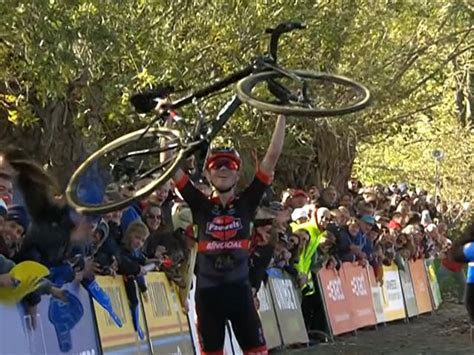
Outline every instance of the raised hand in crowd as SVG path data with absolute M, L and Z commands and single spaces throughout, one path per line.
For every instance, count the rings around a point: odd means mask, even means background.
M 9 287 L 12 288 L 16 286 L 16 282 L 15 280 L 10 274 L 6 273 L 4 274 L 0 274 L 0 287 L 5 287 L 5 288 Z

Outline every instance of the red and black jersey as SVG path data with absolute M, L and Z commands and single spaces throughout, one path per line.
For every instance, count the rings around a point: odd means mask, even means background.
M 197 261 L 197 288 L 212 287 L 227 283 L 248 282 L 248 264 L 251 224 L 254 218 L 257 208 L 264 193 L 271 182 L 271 178 L 265 174 L 259 171 L 250 185 L 241 193 L 237 195 L 223 206 L 218 197 L 208 198 L 198 190 L 194 186 L 186 174 L 176 185 L 184 199 L 190 207 L 193 217 L 193 222 L 197 227 L 198 252 Z

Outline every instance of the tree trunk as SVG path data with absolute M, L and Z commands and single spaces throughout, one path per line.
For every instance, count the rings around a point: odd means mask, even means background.
M 80 131 L 74 125 L 74 114 L 66 101 L 53 101 L 44 106 L 37 104 L 33 105 L 35 113 L 39 119 L 39 122 L 30 127 L 23 127 L 14 125 L 5 119 L 0 119 L 0 139 L 3 145 L 12 144 L 20 147 L 30 154 L 33 159 L 45 165 L 50 172 L 57 178 L 62 187 L 66 186 L 70 176 L 85 155 L 84 143 Z
M 326 122 L 319 122 L 315 128 L 313 141 L 305 145 L 311 144 L 310 154 L 307 153 L 303 156 L 287 156 L 283 153 L 282 161 L 278 166 L 276 175 L 284 187 L 308 188 L 314 185 L 321 189 L 329 185 L 333 185 L 340 192 L 345 191 L 347 182 L 351 175 L 353 163 L 356 155 L 356 143 L 355 134 L 348 128 L 341 125 L 331 125 Z

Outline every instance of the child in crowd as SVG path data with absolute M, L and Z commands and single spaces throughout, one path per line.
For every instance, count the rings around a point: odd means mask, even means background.
M 134 326 L 141 339 L 144 339 L 144 334 L 139 324 L 139 302 L 137 292 L 137 285 L 140 292 L 146 301 L 148 299 L 147 294 L 147 288 L 144 277 L 148 269 L 146 267 L 149 262 L 143 253 L 142 249 L 150 233 L 147 226 L 138 219 L 129 224 L 124 235 L 120 253 L 119 274 L 124 276 L 125 287 L 131 310 Z
M 2 240 L 0 251 L 0 253 L 7 257 L 12 258 L 17 254 L 22 244 L 26 232 L 29 226 L 30 222 L 26 209 L 22 206 L 17 206 L 15 205 L 8 208 L 8 212 L 5 216 L 2 225 L 0 233 L 0 237 Z

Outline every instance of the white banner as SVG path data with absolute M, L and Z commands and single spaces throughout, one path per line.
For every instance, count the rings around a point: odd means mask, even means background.
M 385 271 L 384 274 L 384 285 L 383 285 L 385 293 L 386 300 L 386 305 L 385 310 L 390 312 L 391 311 L 397 311 L 404 308 L 403 295 L 400 281 L 398 271 Z

